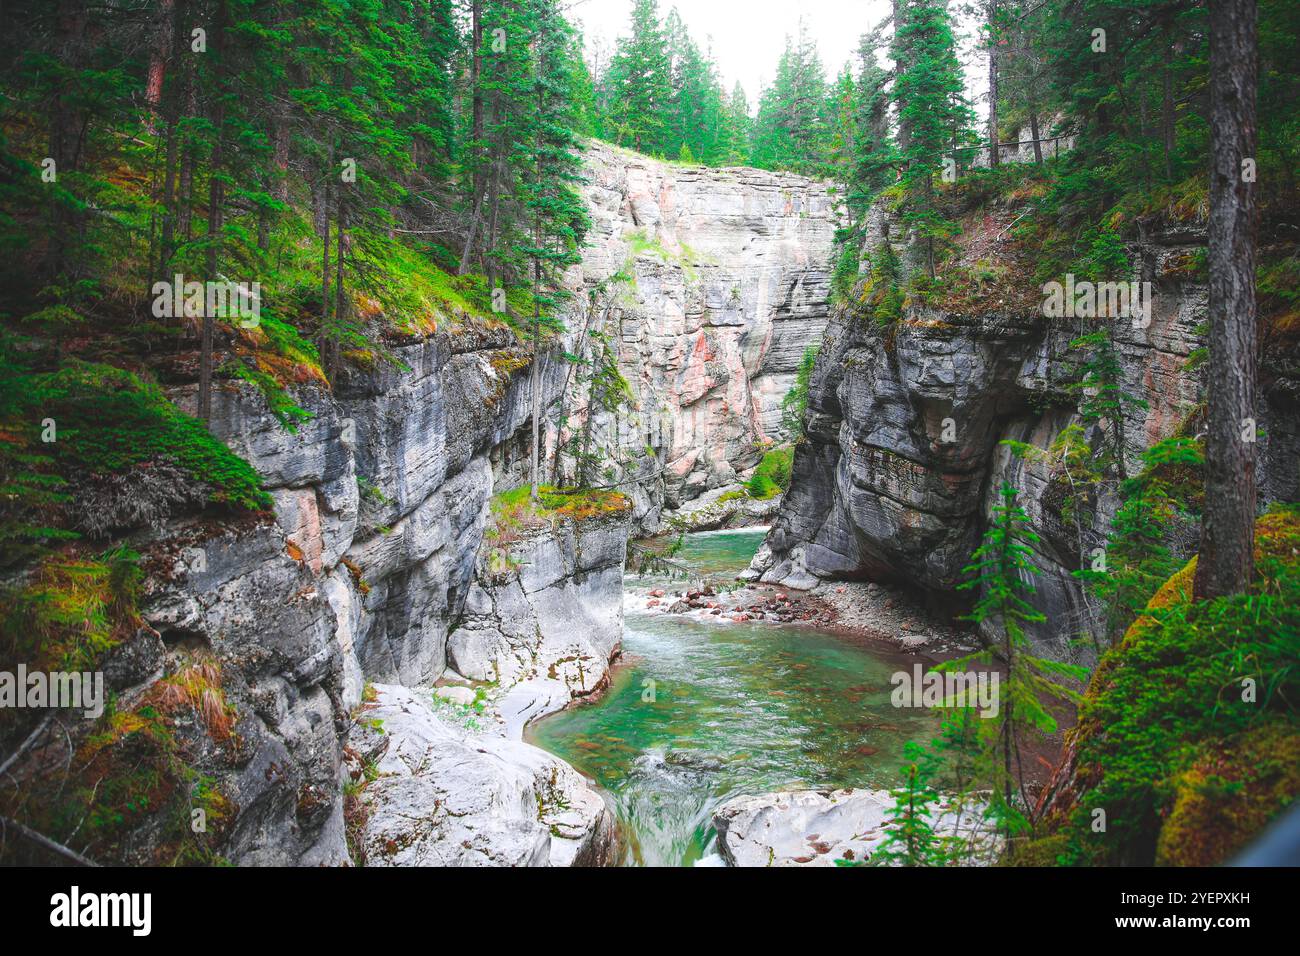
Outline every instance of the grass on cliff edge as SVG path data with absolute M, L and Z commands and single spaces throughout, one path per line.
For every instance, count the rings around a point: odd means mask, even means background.
M 1070 865 L 1216 865 L 1232 857 L 1300 794 L 1300 511 L 1298 505 L 1275 506 L 1256 523 L 1257 580 L 1250 593 L 1199 602 L 1189 600 L 1196 563 L 1195 558 L 1163 586 L 1117 646 L 1104 656 L 1090 683 L 1070 744 L 1077 750 L 1073 808 L 1047 821 L 1048 834 L 1019 851 L 1011 862 Z M 1093 832 L 1094 810 L 1106 810 L 1106 832 Z
M 794 450 L 793 446 L 783 446 L 767 450 L 751 476 L 745 483 L 746 493 L 753 499 L 766 500 L 789 489 L 793 464 Z
M 510 552 L 510 546 L 520 540 L 528 529 L 540 528 L 560 520 L 580 521 L 605 515 L 621 513 L 630 509 L 632 503 L 624 494 L 610 490 L 560 490 L 548 485 L 539 487 L 539 501 L 531 500 L 530 487 L 524 486 L 494 495 L 490 502 L 490 520 L 484 535 L 487 552 L 488 570 L 495 575 L 507 574 L 518 567 Z
M 623 512 L 630 508 L 630 500 L 620 492 L 609 490 L 564 490 L 544 485 L 539 487 L 539 501 L 531 501 L 529 486 L 525 486 L 493 495 L 490 505 L 492 521 L 496 529 L 536 527 L 557 518 L 584 519 Z
M 99 536 L 159 521 L 170 511 L 197 501 L 226 511 L 247 513 L 268 509 L 272 502 L 255 470 L 210 433 L 204 424 L 171 404 L 158 387 L 133 373 L 106 365 L 66 359 L 54 372 L 30 370 L 0 339 L 0 568 L 31 560 L 53 545 L 86 532 Z M 144 480 L 161 472 L 175 476 L 175 486 Z M 100 492 L 105 499 L 91 509 L 91 492 Z

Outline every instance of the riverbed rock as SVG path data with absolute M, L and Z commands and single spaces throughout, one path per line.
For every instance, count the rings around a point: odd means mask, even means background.
M 834 866 L 837 859 L 853 862 L 867 861 L 887 836 L 886 825 L 895 800 L 888 791 L 863 789 L 844 789 L 829 791 L 782 791 L 730 799 L 714 811 L 712 821 L 717 833 L 717 851 L 729 866 Z M 990 862 L 996 858 L 997 838 L 992 828 L 971 811 L 959 816 L 951 811 L 936 810 L 931 816 L 932 825 L 940 835 L 960 835 L 975 848 L 972 863 Z
M 781 495 L 763 499 L 750 498 L 741 485 L 728 487 L 724 486 L 711 489 L 673 510 L 663 514 L 665 530 L 673 534 L 691 533 L 736 528 L 753 528 L 766 526 L 778 511 Z
M 461 685 L 448 685 L 436 689 L 434 693 L 437 698 L 448 701 L 463 707 L 468 707 L 474 705 L 476 698 L 476 693 L 472 688 Z
M 350 743 L 373 777 L 359 793 L 364 820 L 359 836 L 368 866 L 611 866 L 615 861 L 614 818 L 602 799 L 567 763 L 529 744 L 467 729 L 435 713 L 421 692 L 394 685 L 374 685 L 374 700 L 366 705 Z

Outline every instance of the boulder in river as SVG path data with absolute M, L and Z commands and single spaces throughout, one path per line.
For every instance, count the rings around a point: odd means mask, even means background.
M 719 856 L 730 866 L 834 866 L 836 859 L 861 862 L 870 858 L 887 836 L 885 827 L 894 799 L 887 790 L 843 789 L 831 791 L 783 791 L 734 798 L 721 805 L 713 814 Z M 962 834 L 976 849 L 974 860 L 984 862 L 995 857 L 996 834 L 976 811 L 969 809 L 959 818 L 955 812 L 936 810 L 931 824 L 940 835 Z

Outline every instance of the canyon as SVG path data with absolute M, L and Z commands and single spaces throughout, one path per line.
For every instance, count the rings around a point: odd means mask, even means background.
M 532 408 L 530 352 L 505 324 L 450 320 L 434 335 L 392 343 L 392 362 L 344 368 L 330 393 L 307 385 L 293 396 L 310 415 L 293 429 L 283 426 L 254 387 L 231 381 L 214 390 L 211 430 L 256 469 L 274 502 L 274 515 L 220 523 L 197 515 L 134 539 L 148 570 L 141 606 L 145 627 L 115 649 L 106 666 L 108 683 L 122 704 L 144 700 L 169 675 L 212 666 L 235 728 L 228 739 L 187 739 L 193 766 L 228 808 L 217 841 L 221 858 L 240 865 L 338 865 L 362 856 L 369 865 L 513 863 L 551 865 L 609 862 L 613 823 L 599 796 L 568 765 L 521 740 L 524 724 L 602 687 L 622 634 L 622 578 L 629 534 L 656 529 L 667 509 L 734 482 L 779 434 L 779 403 L 805 350 L 816 343 L 828 317 L 826 271 L 835 225 L 827 187 L 800 177 L 754 170 L 681 168 L 596 143 L 588 152 L 586 193 L 594 225 L 581 265 L 568 275 L 575 297 L 565 332 L 537 358 L 547 446 L 554 450 L 572 365 L 563 357 L 583 348 L 583 335 L 607 326 L 635 398 L 630 412 L 591 423 L 610 438 L 611 458 L 631 505 L 598 517 L 556 517 L 507 542 L 493 539 L 492 497 L 526 483 Z M 143 862 L 159 838 L 149 820 L 115 862 Z M 581 305 L 617 274 L 595 325 Z M 23 771 L 38 776 L 58 758 L 52 743 Z M 169 394 L 180 407 L 195 410 L 195 388 L 181 386 Z M 476 703 L 472 681 L 491 686 L 488 701 Z M 579 400 L 569 422 L 583 422 Z
M 574 295 L 563 332 L 536 357 L 545 451 L 560 485 L 577 471 L 569 440 L 587 426 L 608 458 L 602 481 L 624 493 L 627 503 L 589 515 L 558 511 L 506 528 L 494 503 L 527 483 L 534 357 L 506 324 L 454 320 L 428 336 L 392 342 L 392 362 L 344 367 L 330 392 L 304 385 L 293 396 L 310 417 L 286 429 L 252 385 L 227 381 L 214 391 L 211 430 L 256 469 L 274 502 L 274 513 L 225 523 L 200 514 L 132 539 L 147 568 L 140 632 L 111 651 L 104 673 L 120 703 L 142 702 L 169 676 L 214 660 L 235 732 L 219 740 L 195 730 L 186 740 L 193 768 L 228 807 L 217 842 L 221 858 L 240 865 L 610 865 L 622 859 L 614 818 L 601 793 L 563 760 L 523 740 L 526 725 L 607 688 L 624 633 L 623 581 L 630 541 L 689 520 L 697 527 L 772 521 L 747 577 L 783 587 L 825 590 L 824 582 L 877 581 L 909 587 L 937 621 L 969 604 L 958 588 L 1004 482 L 1015 487 L 1036 528 L 1037 605 L 1047 619 L 1030 634 L 1039 651 L 1065 659 L 1084 654 L 1094 614 L 1073 572 L 1104 537 L 1117 502 L 1102 497 L 1082 538 L 1064 521 L 1062 488 L 1048 461 L 1011 455 L 1005 440 L 1046 448 L 1077 417 L 1078 327 L 1019 307 L 975 312 L 911 305 L 888 330 L 853 306 L 828 304 L 837 205 L 827 185 L 789 174 L 675 165 L 595 142 L 588 147 L 585 193 L 593 224 L 581 262 L 566 277 Z M 1150 325 L 1114 325 L 1125 388 L 1147 400 L 1125 418 L 1123 458 L 1135 470 L 1142 450 L 1185 424 L 1201 402 L 1201 379 L 1191 360 L 1202 344 L 1206 287 L 1183 266 L 1205 237 L 1192 229 L 1153 231 L 1130 251 L 1156 292 Z M 1300 498 L 1300 389 L 1284 363 L 1267 380 L 1261 496 Z M 609 343 L 632 398 L 627 408 L 595 411 L 572 369 L 598 337 Z M 780 502 L 721 505 L 774 443 L 796 440 L 792 485 Z M 781 404 L 808 349 L 818 348 L 802 437 L 783 432 Z M 744 853 L 725 843 L 740 830 L 735 806 L 720 815 L 724 859 L 803 858 L 793 836 L 777 849 L 748 836 Z M 114 863 L 149 861 L 160 824 L 147 818 Z M 38 776 L 70 755 L 74 739 L 41 747 L 16 773 Z M 743 805 L 745 827 L 793 799 L 781 790 Z M 907 249 L 883 205 L 873 215 L 871 240 Z M 843 819 L 881 819 L 879 791 L 863 790 Z M 169 397 L 193 412 L 196 388 L 180 386 Z M 827 795 L 794 795 L 821 814 Z

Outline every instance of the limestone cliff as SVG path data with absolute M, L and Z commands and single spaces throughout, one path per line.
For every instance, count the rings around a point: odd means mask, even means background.
M 835 225 L 835 209 L 827 184 L 794 175 L 743 168 L 715 169 L 675 165 L 597 143 L 589 149 L 587 194 L 593 222 L 581 270 L 585 288 L 620 273 L 626 274 L 597 321 L 617 342 L 620 364 L 637 397 L 634 413 L 601 423 L 621 449 L 634 455 L 649 447 L 655 458 L 638 472 L 662 476 L 636 487 L 637 517 L 648 530 L 657 526 L 660 507 L 676 508 L 711 488 L 730 484 L 759 461 L 762 442 L 781 439 L 780 407 L 805 349 L 819 344 L 828 316 L 828 275 Z
M 896 322 L 881 322 L 858 304 L 835 311 L 813 374 L 804 439 L 797 446 L 791 488 L 753 569 L 765 580 L 806 587 L 823 578 L 896 580 L 923 588 L 939 611 L 948 611 L 963 601 L 955 589 L 988 521 L 1000 485 L 1010 482 L 1041 536 L 1033 558 L 1037 567 L 1035 604 L 1048 618 L 1032 634 L 1039 647 L 1061 657 L 1071 654 L 1070 642 L 1090 633 L 1095 623 L 1086 597 L 1073 573 L 1093 548 L 1102 545 L 1116 505 L 1113 493 L 1089 504 L 1093 519 L 1080 536 L 1062 514 L 1067 490 L 1049 462 L 1018 458 L 1000 443 L 1010 439 L 1046 449 L 1067 425 L 1078 421 L 1081 352 L 1068 346 L 1076 337 L 1098 326 L 1076 319 L 1045 319 L 1037 308 L 1037 284 L 1021 280 L 1021 294 L 1004 282 L 1002 303 L 974 310 L 909 305 Z M 1143 450 L 1193 419 L 1202 400 L 1202 378 L 1193 361 L 1206 319 L 1206 286 L 1185 265 L 1204 241 L 1204 232 L 1183 228 L 1152 232 L 1128 250 L 1141 278 L 1154 284 L 1150 324 L 1123 319 L 1111 321 L 1125 391 L 1147 403 L 1127 407 L 1122 443 L 1130 474 Z M 1261 427 L 1267 432 L 1260 463 L 1261 500 L 1293 500 L 1300 492 L 1300 431 L 1294 363 L 1276 362 L 1266 372 Z M 1094 445 L 1107 438 L 1092 424 L 1087 437 Z

